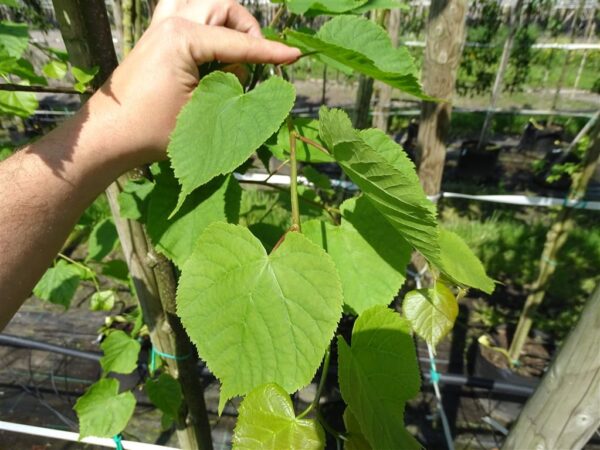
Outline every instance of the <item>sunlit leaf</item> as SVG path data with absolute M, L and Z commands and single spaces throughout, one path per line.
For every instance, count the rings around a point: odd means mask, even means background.
M 47 270 L 44 275 L 33 289 L 33 293 L 40 299 L 64 306 L 66 310 L 70 305 L 72 299 L 82 279 L 82 272 L 80 268 L 61 259 L 57 262 L 55 266 Z
M 265 450 L 319 450 L 324 449 L 325 443 L 324 431 L 317 421 L 313 419 L 297 419 L 289 396 L 286 391 L 276 384 L 266 384 L 255 389 L 247 395 L 240 405 L 238 418 L 233 437 L 233 450 L 254 450 L 259 448 Z
M 114 249 L 118 241 L 118 234 L 112 218 L 106 218 L 96 224 L 91 232 L 88 243 L 88 259 L 98 261 L 102 260 L 106 256 Z
M 117 296 L 115 292 L 111 290 L 104 290 L 96 292 L 91 296 L 90 301 L 90 310 L 95 311 L 111 311 L 114 305 L 117 300 Z
M 26 24 L 7 21 L 0 21 L 0 53 L 4 53 L 9 57 L 20 58 L 29 45 L 29 39 L 28 27 Z
M 298 233 L 289 232 L 280 246 L 269 255 L 258 240 L 244 227 L 217 222 L 208 226 L 198 240 L 193 252 L 183 267 L 177 293 L 177 311 L 188 334 L 197 347 L 200 355 L 222 383 L 220 411 L 228 399 L 236 395 L 243 395 L 260 385 L 271 382 L 279 383 L 289 394 L 309 383 L 316 371 L 341 316 L 342 292 L 340 281 L 332 260 L 323 250 Z
M 111 332 L 102 343 L 101 347 L 105 355 L 100 359 L 100 363 L 105 373 L 113 372 L 127 374 L 132 372 L 137 366 L 138 357 L 141 347 L 140 343 L 121 330 L 117 330 Z

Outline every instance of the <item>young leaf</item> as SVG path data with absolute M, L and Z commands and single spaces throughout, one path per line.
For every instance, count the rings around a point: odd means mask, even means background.
M 112 278 L 127 283 L 129 280 L 129 270 L 127 265 L 125 261 L 121 260 L 113 260 L 102 263 L 101 273 Z
M 229 173 L 244 162 L 277 130 L 292 108 L 295 98 L 294 86 L 279 77 L 272 77 L 247 94 L 234 74 L 219 72 L 214 72 L 202 78 L 191 99 L 184 107 L 180 113 L 168 147 L 168 152 L 174 172 L 182 187 L 176 211 L 180 208 L 184 200 L 193 190 L 206 183 L 218 175 Z
M 66 310 L 68 308 L 82 277 L 81 269 L 61 259 L 57 262 L 55 266 L 47 270 L 43 276 L 34 288 L 33 293 L 39 298 L 57 304 L 62 305 Z
M 27 48 L 29 43 L 29 38 L 28 27 L 26 24 L 10 22 L 11 21 L 0 21 L 0 55 L 3 54 L 5 56 L 19 59 Z
M 110 372 L 128 374 L 132 372 L 136 367 L 141 346 L 139 342 L 131 337 L 123 331 L 117 330 L 110 333 L 102 343 L 101 347 L 105 355 L 99 360 L 105 374 Z
M 155 175 L 156 185 L 149 199 L 147 229 L 150 237 L 158 250 L 176 263 L 181 268 L 190 255 L 198 237 L 209 224 L 217 221 L 237 223 L 239 219 L 239 213 L 241 198 L 241 189 L 236 179 L 232 176 L 220 176 L 199 188 L 187 197 L 181 208 L 173 217 L 168 218 L 175 206 L 180 188 L 170 168 L 161 164 L 159 173 Z
M 240 405 L 238 420 L 234 431 L 233 450 L 253 450 L 258 448 L 268 450 L 292 449 L 297 450 L 320 450 L 325 448 L 325 435 L 319 423 L 313 419 L 296 419 L 293 405 L 286 391 L 276 384 L 271 383 L 258 387 L 249 393 Z
M 59 60 L 52 60 L 45 65 L 42 70 L 45 75 L 51 78 L 59 80 L 63 79 L 66 75 L 68 68 L 67 63 Z
M 117 299 L 116 293 L 111 290 L 105 290 L 96 292 L 91 296 L 90 301 L 90 310 L 95 311 L 111 311 Z
M 179 416 L 179 412 L 183 398 L 181 387 L 178 381 L 167 373 L 163 373 L 156 379 L 148 379 L 145 384 L 145 390 L 150 400 L 158 409 L 162 411 L 164 415 L 174 420 Z
M 415 332 L 429 344 L 434 349 L 439 342 L 452 328 L 458 314 L 458 304 L 454 295 L 443 283 L 437 281 L 435 289 L 424 289 L 414 290 L 407 293 L 403 301 L 402 308 L 404 316 L 409 320 Z
M 6 115 L 15 116 L 26 118 L 32 115 L 38 107 L 38 102 L 34 93 L 28 92 L 0 91 L 0 115 Z
M 441 262 L 440 269 L 450 278 L 459 284 L 479 289 L 489 294 L 493 292 L 495 285 L 494 281 L 488 277 L 481 262 L 460 236 L 448 230 L 440 229 L 440 236 Z
M 243 227 L 217 222 L 208 226 L 198 240 L 192 253 L 183 267 L 177 293 L 177 311 L 188 334 L 210 369 L 223 382 L 219 410 L 223 408 L 226 401 L 233 396 L 246 394 L 256 387 L 269 382 L 277 383 L 290 393 L 309 383 L 316 371 L 340 319 L 342 306 L 342 289 L 333 261 L 323 250 L 298 233 L 290 232 L 276 251 L 268 255 L 258 239 Z
M 19 7 L 17 0 L 0 0 L 0 5 L 5 5 L 9 7 L 13 7 L 15 8 Z
M 119 389 L 119 380 L 106 378 L 100 380 L 90 387 L 84 395 L 78 399 L 74 407 L 78 417 L 80 426 L 80 439 L 90 436 L 111 438 L 124 430 L 134 411 L 136 402 L 135 398 L 131 392 L 118 393 Z
M 398 449 L 409 450 L 421 448 L 420 444 L 403 428 L 405 402 L 418 394 L 420 385 L 420 378 L 414 345 L 410 333 L 410 324 L 398 314 L 384 306 L 375 306 L 359 316 L 353 327 L 351 346 L 348 345 L 342 337 L 338 337 L 339 365 L 338 374 L 341 393 L 350 411 L 360 425 L 363 435 L 373 449 Z
M 0 60 L 0 75 L 5 76 L 10 74 L 18 77 L 27 82 L 40 85 L 47 85 L 47 80 L 35 72 L 35 69 L 31 63 L 25 59 L 21 58 L 11 58 L 7 57 Z
M 76 81 L 74 88 L 79 92 L 83 93 L 95 77 L 99 71 L 99 66 L 95 66 L 89 69 L 76 67 L 71 67 L 71 72 Z
M 329 110 L 323 106 L 320 111 L 320 133 L 322 138 L 333 151 L 334 156 L 344 171 L 360 188 L 373 205 L 406 240 L 432 262 L 437 265 L 439 264 L 438 228 L 435 205 L 427 199 L 419 182 L 414 173 L 414 166 L 406 160 L 397 159 L 394 166 L 381 154 L 370 146 L 352 126 L 347 115 L 342 110 Z
M 300 48 L 304 52 L 318 52 L 320 58 L 344 65 L 358 72 L 388 84 L 405 92 L 421 98 L 428 98 L 423 92 L 417 76 L 417 70 L 412 57 L 406 47 L 393 48 L 389 37 L 385 30 L 373 22 L 363 17 L 344 15 L 336 17 L 324 24 L 318 32 L 314 35 L 292 30 L 285 30 L 286 43 Z
M 406 268 L 410 260 L 411 248 L 372 206 L 365 198 L 347 200 L 341 207 L 343 216 L 342 225 L 337 227 L 321 221 L 311 221 L 303 223 L 303 234 L 311 240 L 324 248 L 333 259 L 339 272 L 344 294 L 344 304 L 358 315 L 374 305 L 389 305 L 404 283 Z
M 96 224 L 91 232 L 88 243 L 88 260 L 100 261 L 114 249 L 118 241 L 118 236 L 116 228 L 113 222 L 112 218 L 106 218 Z
M 124 187 L 122 192 L 119 193 L 118 200 L 120 213 L 122 217 L 140 221 L 141 223 L 145 223 L 146 213 L 148 206 L 147 198 L 155 187 L 154 183 L 144 179 L 140 180 L 129 180 Z

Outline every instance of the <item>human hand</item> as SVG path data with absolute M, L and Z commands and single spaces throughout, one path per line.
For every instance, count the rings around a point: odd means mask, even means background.
M 189 99 L 199 80 L 198 65 L 215 60 L 227 63 L 270 63 L 279 64 L 292 62 L 300 56 L 299 50 L 262 38 L 259 24 L 249 12 L 234 0 L 161 0 L 157 7 L 150 26 L 135 47 L 104 85 L 88 102 L 89 113 L 98 122 L 102 135 L 98 139 L 110 139 L 115 157 L 122 158 L 127 168 L 165 158 L 169 135 L 175 125 L 176 117 L 181 108 Z

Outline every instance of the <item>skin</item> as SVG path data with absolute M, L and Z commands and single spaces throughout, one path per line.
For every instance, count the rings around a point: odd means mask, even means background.
M 199 80 L 198 65 L 215 60 L 227 63 L 266 63 L 283 64 L 292 62 L 300 56 L 300 51 L 262 38 L 259 23 L 234 0 L 162 0 L 157 6 L 150 26 L 134 49 L 106 82 L 79 111 L 76 115 L 36 142 L 22 149 L 0 164 L 0 305 L 0 331 L 8 323 L 56 256 L 68 235 L 87 206 L 120 175 L 132 168 L 166 158 L 166 148 L 179 111 L 189 99 Z

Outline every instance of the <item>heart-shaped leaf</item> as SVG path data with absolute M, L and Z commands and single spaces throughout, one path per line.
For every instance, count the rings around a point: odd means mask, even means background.
M 452 328 L 458 313 L 458 304 L 454 295 L 443 283 L 438 282 L 434 289 L 426 289 L 414 290 L 407 293 L 403 301 L 402 307 L 404 315 L 410 322 L 415 332 L 430 345 L 433 349 L 437 344 Z
M 134 411 L 136 402 L 134 395 L 130 392 L 119 393 L 119 381 L 111 378 L 106 378 L 100 380 L 90 387 L 83 396 L 78 399 L 74 407 L 79 420 L 80 430 L 80 439 L 90 436 L 107 438 L 115 436 L 124 430 Z
M 113 372 L 127 374 L 131 373 L 137 366 L 137 361 L 141 346 L 139 342 L 120 330 L 117 330 L 110 333 L 101 345 L 104 355 L 99 361 L 105 373 Z
M 259 448 L 265 450 L 278 450 L 282 449 L 303 450 L 319 450 L 324 448 L 325 442 L 324 432 L 316 420 L 302 419 L 296 418 L 293 406 L 288 394 L 279 386 L 275 384 L 268 384 L 259 387 L 248 394 L 241 404 L 239 410 L 239 415 L 234 434 L 233 443 L 233 450 L 253 450 Z
M 192 253 L 183 267 L 177 294 L 177 311 L 188 334 L 210 369 L 222 382 L 220 410 L 231 396 L 246 394 L 258 386 L 272 382 L 277 383 L 290 393 L 309 383 L 315 374 L 340 318 L 342 305 L 342 288 L 334 263 L 326 252 L 299 233 L 289 232 L 280 246 L 270 256 L 249 230 L 240 226 L 217 222 L 208 226 L 198 240 Z
M 175 175 L 183 187 L 175 211 L 181 206 L 186 196 L 198 187 L 206 183 L 218 175 L 229 173 L 246 161 L 255 150 L 275 133 L 292 108 L 295 98 L 295 90 L 293 85 L 279 77 L 272 77 L 247 94 L 235 75 L 218 71 L 210 74 L 202 79 L 191 98 L 180 113 L 168 147 L 168 152 Z

